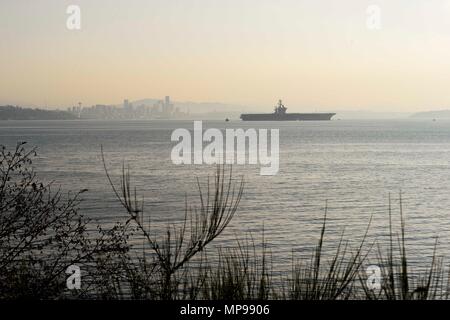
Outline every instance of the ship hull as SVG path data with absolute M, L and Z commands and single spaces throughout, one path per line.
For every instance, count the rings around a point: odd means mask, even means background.
M 241 114 L 240 118 L 244 121 L 329 121 L 336 113 L 298 113 L 272 114 L 266 113 L 268 114 Z

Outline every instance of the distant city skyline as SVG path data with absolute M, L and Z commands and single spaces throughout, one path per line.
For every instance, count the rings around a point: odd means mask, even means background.
M 310 1 L 294 0 L 272 1 L 266 0 L 228 1 L 194 0 L 150 1 L 138 0 L 130 1 L 108 0 L 89 1 L 44 0 L 40 1 L 1 1 L 0 6 L 0 105 L 11 104 L 65 109 L 82 101 L 84 105 L 118 104 L 126 97 L 131 101 L 151 97 L 163 97 L 170 93 L 177 101 L 220 102 L 225 104 L 249 106 L 250 110 L 270 111 L 277 99 L 282 98 L 291 111 L 315 110 L 319 111 L 360 110 L 379 112 L 415 112 L 450 108 L 450 58 L 450 0 L 444 0 L 386 0 Z M 81 11 L 81 30 L 69 30 L 65 24 L 69 16 L 66 11 L 69 5 L 78 5 Z M 370 6 L 378 8 L 379 26 L 372 29 L 367 25 L 374 13 Z
M 170 100 L 170 96 L 166 96 L 162 99 L 158 99 L 151 102 L 150 101 L 133 104 L 129 99 L 124 99 L 121 106 L 113 105 L 97 104 L 90 106 L 84 106 L 80 101 L 77 105 L 67 108 L 67 111 L 78 118 L 83 119 L 161 119 L 184 118 L 189 115 L 189 111 L 183 111 Z

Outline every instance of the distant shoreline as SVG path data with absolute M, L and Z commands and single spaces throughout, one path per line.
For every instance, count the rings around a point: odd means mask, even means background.
M 66 111 L 52 110 L 35 109 L 18 107 L 19 106 L 0 106 L 0 120 L 8 121 L 11 120 L 76 120 L 77 118 L 73 115 Z

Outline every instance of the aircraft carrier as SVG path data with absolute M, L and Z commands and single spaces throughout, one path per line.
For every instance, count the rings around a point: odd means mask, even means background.
M 240 118 L 244 121 L 329 121 L 336 113 L 286 113 L 287 108 L 283 105 L 282 100 L 279 100 L 278 104 L 275 108 L 273 113 L 253 114 L 241 114 Z

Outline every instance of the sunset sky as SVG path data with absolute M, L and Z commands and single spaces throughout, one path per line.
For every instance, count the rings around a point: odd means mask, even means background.
M 450 108 L 450 0 L 398 0 L 394 1 L 336 0 L 270 0 L 74 0 L 70 1 L 54 0 L 1 0 L 0 8 L 0 104 L 13 104 L 58 107 L 67 107 L 82 101 L 84 105 L 120 103 L 124 99 L 158 98 L 169 94 L 176 101 L 222 102 L 257 107 L 271 107 L 278 98 L 283 98 L 291 111 L 314 110 L 361 110 L 406 112 Z M 81 30 L 66 29 L 67 5 L 79 5 L 81 9 Z M 371 30 L 366 26 L 368 5 L 378 5 L 381 10 L 381 30 Z

